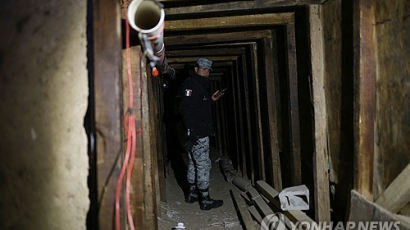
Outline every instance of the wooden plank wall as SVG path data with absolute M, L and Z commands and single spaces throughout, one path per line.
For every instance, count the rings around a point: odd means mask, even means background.
M 93 14 L 94 74 L 95 96 L 95 118 L 96 140 L 96 154 L 98 205 L 98 225 L 99 229 L 112 229 L 113 227 L 115 190 L 116 180 L 119 176 L 120 168 L 118 161 L 119 157 L 123 150 L 122 145 L 123 140 L 121 130 L 122 104 L 121 71 L 121 39 L 120 34 L 111 31 L 120 31 L 120 10 L 119 5 L 116 1 L 97 0 L 93 0 Z
M 336 185 L 332 195 L 337 201 L 333 204 L 336 210 L 342 209 L 348 199 L 347 190 L 353 187 L 370 202 L 374 202 L 395 213 L 410 214 L 407 193 L 408 183 L 400 182 L 409 162 L 408 139 L 404 137 L 408 130 L 408 102 L 405 98 L 409 90 L 404 85 L 408 76 L 405 63 L 408 59 L 407 48 L 400 45 L 405 43 L 408 39 L 408 32 L 402 24 L 405 13 L 404 1 L 394 2 L 385 0 L 381 1 L 348 1 L 332 0 L 325 3 L 326 13 L 321 21 L 324 25 L 325 41 L 325 60 L 326 66 L 325 73 L 327 81 L 326 86 L 326 97 L 333 101 L 328 104 L 330 135 L 328 145 L 332 157 L 330 166 L 331 180 Z M 354 143 L 354 153 L 350 154 L 350 147 Z M 350 170 L 352 159 L 354 159 L 354 170 Z M 394 189 L 396 195 L 391 196 Z M 384 204 L 384 199 L 390 200 Z
M 374 124 L 375 102 L 375 59 L 374 22 L 374 6 L 371 0 L 354 1 L 354 31 L 354 74 L 355 78 L 354 105 L 354 147 L 355 151 L 354 176 L 354 188 L 368 199 L 373 201 L 373 176 L 374 142 Z
M 327 123 L 326 102 L 324 82 L 324 49 L 323 45 L 324 41 L 321 17 L 321 6 L 310 6 L 309 9 L 311 42 L 312 76 L 312 81 L 314 116 L 315 148 L 314 157 L 314 165 L 315 193 L 314 191 L 316 221 L 330 221 L 330 208 L 329 185 L 329 177 L 327 165 L 328 161 L 327 154 Z
M 374 22 L 375 38 L 377 42 L 376 69 L 376 90 L 375 127 L 375 141 L 374 192 L 375 200 L 391 185 L 410 162 L 410 142 L 409 138 L 410 128 L 410 99 L 409 74 L 410 46 L 401 44 L 409 44 L 410 40 L 410 21 L 408 18 L 409 2 L 405 0 L 401 0 L 392 2 L 387 0 L 383 0 L 374 2 L 375 17 Z M 404 215 L 410 216 L 410 202 L 399 211 Z
M 164 174 L 163 169 L 162 160 L 158 160 L 162 157 L 163 146 L 162 143 L 164 131 L 160 121 L 162 115 L 160 103 L 162 98 L 159 80 L 150 76 L 150 72 L 147 68 L 146 62 L 142 55 L 141 48 L 138 46 L 130 49 L 133 79 L 134 97 L 134 104 L 133 109 L 136 119 L 136 125 L 137 133 L 140 133 L 137 138 L 136 155 L 132 176 L 131 188 L 131 206 L 136 226 L 144 226 L 144 229 L 157 229 L 157 214 L 158 214 L 161 191 L 165 189 L 165 184 L 159 183 Z M 124 111 L 127 111 L 129 90 L 125 50 L 123 50 L 123 97 Z

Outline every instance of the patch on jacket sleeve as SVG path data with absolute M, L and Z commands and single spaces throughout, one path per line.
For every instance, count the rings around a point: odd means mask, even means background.
M 185 96 L 192 96 L 192 90 L 190 89 L 185 89 Z

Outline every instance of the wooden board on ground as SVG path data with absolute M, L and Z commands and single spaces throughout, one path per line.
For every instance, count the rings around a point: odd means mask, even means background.
M 410 229 L 405 226 L 409 226 L 409 223 L 406 222 L 404 218 L 399 219 L 397 216 L 385 209 L 381 206 L 368 200 L 362 195 L 358 192 L 352 189 L 351 194 L 351 205 L 350 210 L 349 221 L 358 223 L 358 221 L 376 221 L 382 224 L 385 220 L 387 223 L 392 222 L 400 221 L 400 229 L 404 230 L 405 229 Z
M 279 193 L 273 188 L 265 182 L 263 181 L 257 181 L 257 187 L 258 191 L 270 201 L 276 208 L 280 210 L 280 202 L 277 197 Z M 293 222 L 304 221 L 310 222 L 314 222 L 314 220 L 313 220 L 303 212 L 301 211 L 296 211 L 292 210 L 294 211 L 283 211 L 283 214 L 287 217 Z
M 252 186 L 248 191 L 251 196 L 251 198 L 254 202 L 257 208 L 263 217 L 265 217 L 274 213 L 272 210 L 265 201 L 256 190 Z
M 381 195 L 377 198 L 376 203 L 380 205 L 391 212 L 395 213 L 401 210 L 405 205 L 409 203 L 410 199 L 410 163 L 406 167 L 395 179 Z
M 244 201 L 240 196 L 238 192 L 234 190 L 231 190 L 231 194 L 233 198 L 234 202 L 235 205 L 240 215 L 240 219 L 241 219 L 244 225 L 246 230 L 255 230 L 257 229 L 255 224 L 248 210 L 248 207 Z
M 255 207 L 256 206 L 250 206 L 248 209 L 251 215 L 259 224 L 261 223 L 263 218 L 262 217 Z

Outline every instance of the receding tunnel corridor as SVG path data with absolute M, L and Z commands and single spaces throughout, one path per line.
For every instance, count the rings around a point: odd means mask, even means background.
M 308 69 L 309 57 L 305 52 L 299 52 L 301 62 L 298 67 L 296 52 L 296 40 L 300 48 L 306 48 L 308 41 L 305 24 L 301 23 L 295 25 L 294 14 L 281 13 L 274 20 L 263 25 L 251 26 L 257 20 L 270 19 L 272 15 L 256 15 L 253 20 L 251 16 L 244 24 L 235 24 L 235 19 L 243 16 L 230 16 L 225 18 L 228 22 L 224 25 L 224 29 L 219 28 L 218 24 L 213 25 L 212 19 L 180 19 L 167 22 L 165 40 L 168 62 L 176 71 L 176 79 L 167 79 L 162 83 L 166 85 L 164 96 L 165 118 L 168 142 L 167 158 L 171 161 L 172 168 L 181 170 L 187 167 L 182 164 L 181 155 L 187 154 L 184 150 L 184 127 L 179 109 L 179 102 L 183 96 L 182 82 L 189 76 L 188 72 L 193 71 L 198 57 L 205 57 L 213 61 L 213 68 L 209 78 L 211 83 L 210 93 L 227 88 L 223 97 L 212 105 L 215 135 L 211 137 L 211 146 L 214 159 L 229 159 L 238 174 L 254 183 L 258 180 L 263 180 L 279 189 L 302 183 L 301 164 L 301 149 L 298 100 L 301 98 L 301 103 L 311 104 L 309 91 L 298 90 L 308 84 L 308 79 L 303 79 L 298 83 L 298 69 L 302 77 Z M 302 117 L 306 121 L 302 124 L 304 129 L 310 129 L 312 117 L 309 112 Z M 310 145 L 303 148 L 306 152 L 310 152 L 312 136 L 309 132 L 303 136 Z M 303 182 L 313 189 L 312 178 L 305 178 Z M 184 170 L 176 175 L 185 178 Z M 300 20 L 306 16 L 300 9 Z M 219 163 L 213 161 L 214 167 L 219 168 Z M 299 32 L 296 39 L 295 30 Z M 303 97 L 299 97 L 300 92 Z
M 0 148 L 2 152 L 0 160 L 0 229 L 116 229 L 160 230 L 177 229 L 230 229 L 234 230 L 297 229 L 410 229 L 410 148 L 409 63 L 410 58 L 409 1 L 405 0 L 127 0 L 120 1 L 96 0 L 42 1 L 34 2 L 6 1 L 0 8 L 0 24 L 6 33 L 0 38 L 0 96 L 2 103 L 0 118 Z M 200 94 L 201 103 L 186 102 Z M 193 78 L 200 79 L 201 87 L 193 86 Z M 195 106 L 202 107 L 193 113 L 185 112 Z M 218 90 L 225 93 L 220 97 L 212 94 Z M 206 127 L 200 132 L 191 127 Z M 209 159 L 207 148 L 209 135 Z

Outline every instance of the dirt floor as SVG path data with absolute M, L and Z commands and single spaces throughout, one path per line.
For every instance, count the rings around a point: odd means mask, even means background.
M 166 182 L 167 202 L 161 202 L 160 216 L 158 218 L 158 230 L 169 230 L 176 226 L 179 221 L 185 224 L 186 229 L 191 230 L 225 229 L 238 230 L 242 230 L 230 193 L 230 189 L 234 189 L 233 185 L 225 181 L 221 171 L 217 162 L 218 158 L 217 156 L 211 156 L 212 164 L 210 188 L 210 194 L 213 199 L 221 199 L 224 201 L 224 205 L 219 208 L 206 211 L 200 210 L 198 202 L 193 204 L 185 203 L 184 198 L 184 192 L 182 188 L 185 184 L 185 175 L 187 158 L 183 152 L 180 155 L 173 159 Z M 177 164 L 178 160 L 185 163 L 185 165 Z

